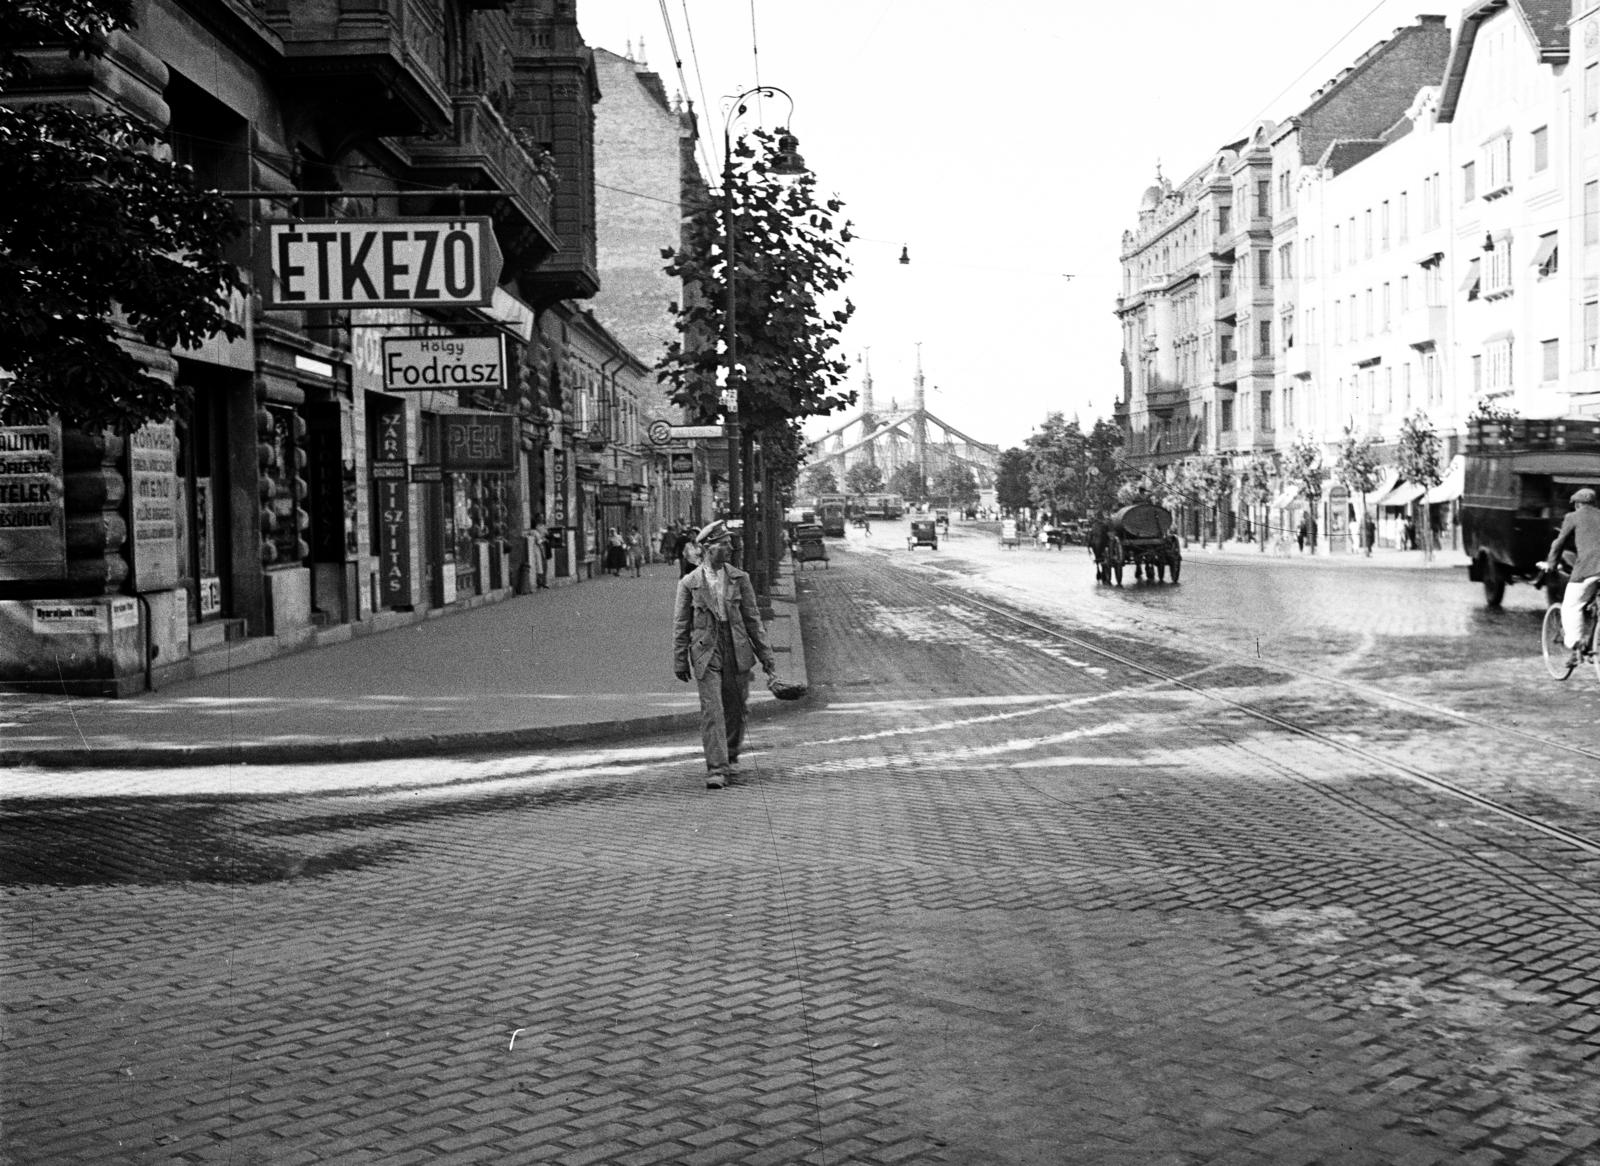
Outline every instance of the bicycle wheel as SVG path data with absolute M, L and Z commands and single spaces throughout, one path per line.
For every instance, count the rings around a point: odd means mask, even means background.
M 1569 653 L 1565 645 L 1562 629 L 1560 607 L 1551 605 L 1547 610 L 1542 627 L 1542 650 L 1545 665 L 1550 676 L 1557 680 L 1566 680 L 1574 669 L 1569 662 Z
M 1597 679 L 1600 679 L 1600 615 L 1591 620 L 1593 629 L 1590 643 L 1591 649 L 1591 661 L 1594 667 Z

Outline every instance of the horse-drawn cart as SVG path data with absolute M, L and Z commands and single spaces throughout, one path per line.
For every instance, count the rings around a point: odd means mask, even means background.
M 1121 586 L 1125 567 L 1133 566 L 1136 579 L 1142 577 L 1148 580 L 1164 579 L 1169 571 L 1172 582 L 1178 582 L 1181 565 L 1181 550 L 1178 538 L 1172 532 L 1172 516 L 1167 510 L 1152 503 L 1136 503 L 1117 510 L 1107 522 L 1103 539 L 1089 549 L 1095 554 L 1097 580 Z

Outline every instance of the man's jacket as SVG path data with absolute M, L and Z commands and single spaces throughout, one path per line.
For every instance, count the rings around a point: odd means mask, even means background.
M 1577 581 L 1600 575 L 1600 507 L 1580 505 L 1566 515 L 1561 528 L 1547 556 L 1547 561 L 1553 564 L 1559 563 L 1559 555 L 1564 546 L 1570 544 L 1577 558 L 1571 577 Z
M 676 596 L 674 623 L 674 672 L 689 670 L 696 680 L 703 677 L 718 648 L 718 623 L 705 572 L 705 567 L 690 572 L 679 580 Z M 731 582 L 725 602 L 739 672 L 748 672 L 759 661 L 769 668 L 775 667 L 775 659 L 761 619 L 755 593 L 748 574 L 730 565 L 725 568 Z

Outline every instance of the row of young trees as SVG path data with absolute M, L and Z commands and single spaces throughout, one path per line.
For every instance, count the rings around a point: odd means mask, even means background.
M 1210 540 L 1219 509 L 1236 495 L 1250 510 L 1263 547 L 1267 540 L 1267 510 L 1285 482 L 1305 499 L 1320 498 L 1329 479 L 1340 482 L 1359 503 L 1357 512 L 1364 515 L 1373 493 L 1386 477 L 1376 440 L 1347 427 L 1330 464 L 1322 443 L 1302 434 L 1280 460 L 1257 453 L 1240 465 L 1231 457 L 1202 453 L 1154 468 L 1134 467 L 1123 458 L 1121 429 L 1102 419 L 1085 435 L 1078 422 L 1053 411 L 1021 448 L 1006 449 L 1000 457 L 997 493 L 1000 506 L 1015 511 L 1029 506 L 1063 518 L 1107 513 L 1142 496 L 1173 511 L 1190 510 L 1203 516 L 1199 526 L 1202 543 Z M 1431 420 L 1420 410 L 1402 422 L 1394 464 L 1397 480 L 1428 490 L 1442 483 L 1442 442 Z M 1363 525 L 1361 537 L 1370 554 L 1370 538 Z M 1432 543 L 1422 540 L 1427 553 Z
M 899 466 L 885 479 L 881 468 L 873 463 L 862 462 L 848 467 L 842 485 L 831 467 L 824 465 L 814 466 L 806 471 L 800 484 L 800 493 L 807 497 L 838 493 L 854 496 L 883 492 L 898 494 L 910 505 L 943 502 L 957 506 L 975 505 L 980 498 L 980 486 L 976 475 L 970 467 L 955 461 L 926 475 L 919 467 L 910 464 Z

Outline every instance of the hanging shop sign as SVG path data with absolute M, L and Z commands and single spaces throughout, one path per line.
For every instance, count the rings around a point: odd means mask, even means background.
M 600 497 L 602 505 L 615 507 L 620 506 L 629 506 L 632 502 L 632 492 L 629 486 L 621 484 L 603 483 L 600 489 Z
M 175 588 L 181 577 L 179 557 L 177 468 L 178 442 L 173 422 L 151 423 L 132 432 L 127 443 L 130 493 L 129 507 L 132 580 L 139 591 Z
M 264 223 L 263 276 L 266 308 L 274 310 L 344 307 L 490 307 L 503 262 L 489 217 L 473 217 L 449 220 L 403 219 L 336 220 L 332 219 L 270 220 Z
M 384 604 L 393 607 L 411 604 L 411 521 L 406 457 L 408 450 L 407 420 L 404 405 L 397 402 L 375 410 L 373 458 L 371 464 L 374 497 L 373 512 L 379 556 L 379 589 Z
M 382 342 L 383 388 L 389 391 L 424 390 L 487 387 L 503 388 L 506 384 L 504 346 L 500 336 L 484 337 L 385 337 Z
M 59 424 L 0 426 L 0 580 L 11 581 L 64 579 L 67 573 L 63 486 L 62 444 Z
M 669 454 L 670 460 L 670 479 L 675 482 L 692 482 L 695 478 L 695 461 L 693 453 L 687 452 L 673 452 Z
M 513 415 L 477 412 L 440 414 L 441 466 L 447 472 L 509 472 L 515 467 L 515 419 Z

